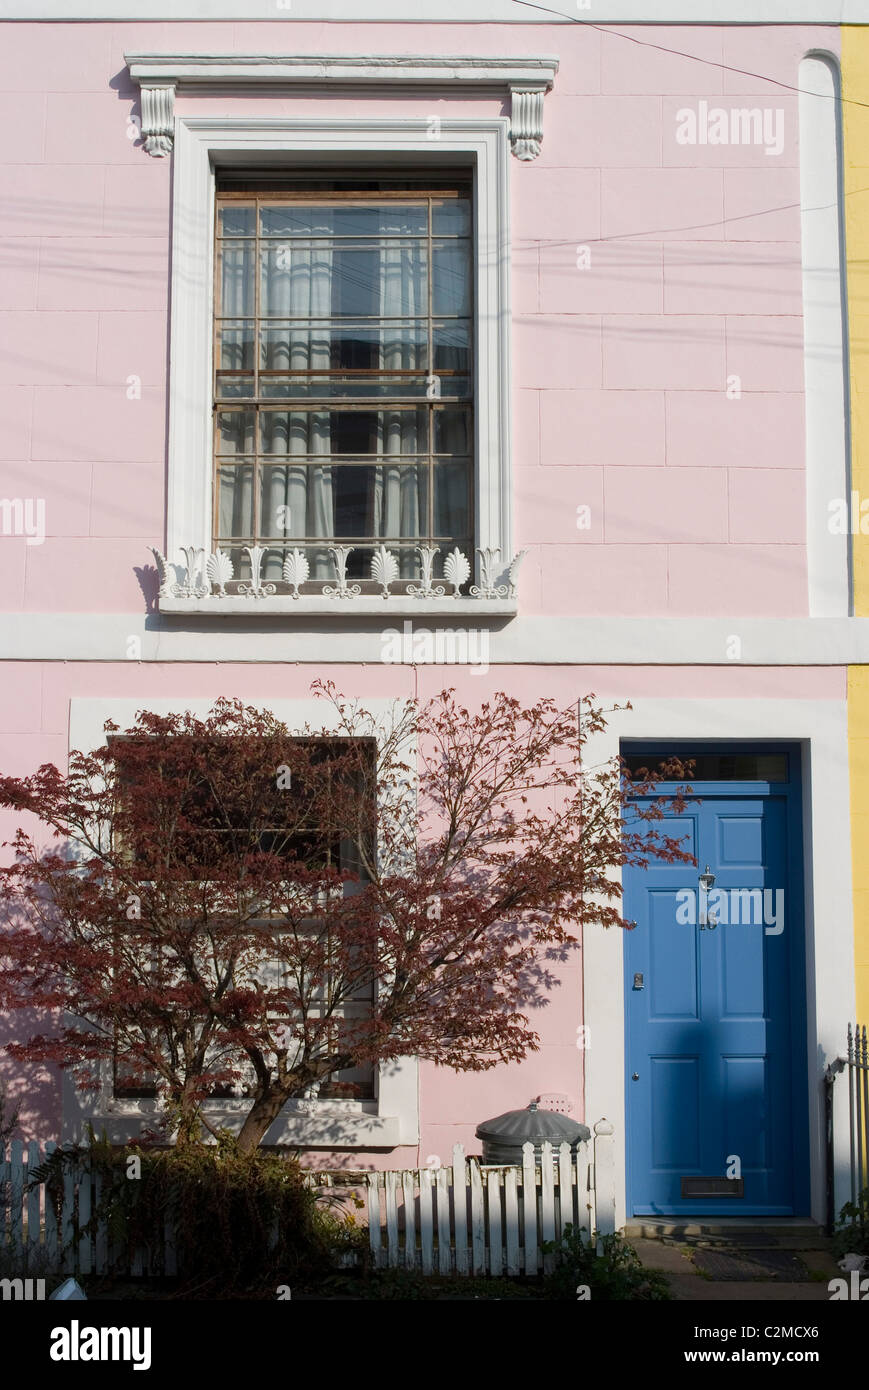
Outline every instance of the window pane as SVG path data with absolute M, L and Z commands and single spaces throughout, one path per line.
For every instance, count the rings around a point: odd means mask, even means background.
M 220 312 L 222 316 L 246 316 L 254 314 L 254 245 L 249 242 L 223 241 L 220 245 L 219 261 L 220 295 Z
M 469 489 L 470 473 L 469 460 L 434 464 L 434 510 L 433 533 L 438 536 L 453 537 L 464 536 L 469 530 Z
M 471 205 L 469 199 L 445 199 L 441 202 L 433 201 L 432 212 L 432 230 L 435 235 L 468 237 L 470 232 L 470 211 Z
M 232 467 L 220 467 L 218 474 L 218 530 L 221 537 L 253 537 L 253 465 L 240 465 Z
M 248 454 L 254 452 L 254 429 L 255 415 L 252 410 L 236 410 L 234 411 L 221 411 L 217 417 L 218 437 L 218 451 L 221 455 Z
M 260 333 L 260 366 L 262 370 L 278 370 L 285 372 L 325 369 L 337 370 L 343 368 L 385 371 L 425 369 L 428 338 L 424 323 L 410 321 L 398 322 L 337 323 L 328 321 L 317 322 L 269 324 Z M 463 331 L 462 326 L 444 325 L 444 332 L 455 333 L 457 345 Z
M 301 411 L 263 410 L 260 415 L 260 451 L 265 454 L 328 455 L 331 451 L 331 413 L 327 411 Z
M 312 535 L 328 536 L 333 534 L 332 517 L 332 476 L 334 471 L 329 465 L 289 465 L 263 466 L 260 479 L 261 533 L 264 537 L 284 537 L 299 539 Z
M 426 315 L 428 311 L 427 246 L 421 243 L 392 241 L 384 243 L 379 247 L 374 272 L 374 293 L 370 301 L 373 307 L 369 310 L 359 309 L 361 313 L 368 312 L 390 317 L 409 315 Z M 357 271 L 353 256 L 346 259 L 347 284 L 351 292 L 361 271 Z M 343 308 L 339 312 L 353 313 L 353 308 Z M 350 304 L 353 300 L 348 296 L 342 303 Z
M 308 238 L 320 236 L 352 237 L 378 237 L 388 235 L 408 235 L 425 236 L 427 232 L 427 210 L 425 204 L 409 205 L 387 203 L 382 205 L 360 204 L 343 204 L 330 207 L 288 203 L 261 207 L 261 235 L 265 237 L 279 236 Z
M 240 399 L 252 399 L 255 394 L 255 382 L 253 376 L 229 376 L 219 375 L 217 382 L 217 394 L 221 400 Z
M 256 227 L 256 214 L 255 207 L 230 203 L 220 207 L 218 224 L 220 235 L 224 237 L 245 237 L 254 235 Z
M 261 470 L 261 535 L 268 537 L 287 537 L 296 540 L 314 536 L 395 538 L 416 538 L 428 531 L 427 500 L 427 465 L 378 464 L 366 465 L 266 465 Z
M 156 1072 L 149 1072 L 140 1065 L 136 1066 L 130 1057 L 124 1053 L 122 1043 L 117 1041 L 114 1059 L 114 1095 L 119 1098 L 156 1098 L 158 1076 Z
M 470 372 L 470 323 L 461 319 L 433 324 L 434 372 L 452 371 L 465 374 Z
M 305 206 L 292 203 L 280 203 L 273 205 L 260 205 L 260 234 L 264 237 L 302 237 L 331 236 L 333 229 L 332 208 L 320 206 Z
M 244 370 L 252 373 L 254 369 L 253 336 L 253 321 L 236 323 L 223 323 L 217 334 L 217 370 Z
M 288 241 L 263 244 L 261 251 L 261 312 L 264 317 L 396 317 L 427 314 L 426 245 L 418 241 L 389 241 L 382 243 L 350 244 L 327 242 L 295 244 Z M 440 312 L 454 312 L 449 307 Z M 245 312 L 233 308 L 229 312 Z
M 468 242 L 443 242 L 435 244 L 433 251 L 433 283 L 432 304 L 434 314 L 468 315 L 470 311 L 470 284 Z
M 403 455 L 426 452 L 426 409 L 410 409 L 325 411 L 321 410 L 262 410 L 261 415 L 261 452 L 265 454 L 352 455 L 382 454 Z
M 438 454 L 470 455 L 470 411 L 459 407 L 438 409 L 434 413 L 434 440 L 433 451 Z
M 252 398 L 255 394 L 253 339 L 253 321 L 234 324 L 223 324 L 218 330 L 216 344 L 217 393 L 222 398 Z
M 333 469 L 333 482 L 332 505 L 335 533 L 340 536 L 363 538 L 375 534 L 375 506 L 378 499 L 375 481 L 376 469 L 356 466 Z
M 384 538 L 417 538 L 429 532 L 428 501 L 428 465 L 390 465 L 376 469 L 374 521 L 376 527 L 375 535 Z
M 786 782 L 788 778 L 788 758 L 786 753 L 751 754 L 707 753 L 694 754 L 678 751 L 671 755 L 693 765 L 683 780 L 689 782 L 734 780 L 739 781 L 753 781 Z M 659 767 L 666 761 L 668 755 L 664 753 L 626 754 L 625 760 L 633 778 L 638 781 L 640 772 L 647 770 L 654 775 Z

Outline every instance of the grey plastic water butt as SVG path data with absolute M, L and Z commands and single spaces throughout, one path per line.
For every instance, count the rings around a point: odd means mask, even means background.
M 567 1143 L 574 1152 L 577 1145 L 590 1139 L 591 1133 L 589 1128 L 558 1112 L 539 1109 L 533 1101 L 527 1109 L 511 1111 L 480 1124 L 475 1131 L 476 1137 L 482 1141 L 482 1163 L 492 1165 L 522 1163 L 522 1151 L 524 1144 L 529 1142 L 534 1145 L 536 1159 L 541 1159 L 543 1142 L 548 1142 L 556 1149 L 563 1143 Z

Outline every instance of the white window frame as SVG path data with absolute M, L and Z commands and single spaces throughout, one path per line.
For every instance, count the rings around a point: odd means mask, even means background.
M 340 1100 L 336 1099 L 289 1101 L 266 1134 L 267 1144 L 326 1149 L 387 1149 L 419 1143 L 419 1065 L 417 1057 L 404 1057 L 377 1067 L 375 1100 Z M 138 1136 L 144 1127 L 153 1127 L 158 1113 L 156 1100 L 115 1097 L 111 1060 L 99 1064 L 100 1090 L 82 1093 L 69 1073 L 63 1073 L 63 1143 L 82 1142 L 87 1122 L 99 1133 L 105 1128 L 111 1143 L 123 1143 Z M 133 726 L 142 699 L 109 698 L 71 698 L 69 747 L 89 753 L 105 745 L 104 723 L 110 719 L 124 729 Z M 266 700 L 254 695 L 244 697 L 243 703 L 266 708 L 300 738 L 312 730 L 341 731 L 337 713 L 327 701 L 315 699 Z M 228 1129 L 238 1132 L 251 1104 L 247 1099 L 220 1099 L 207 1102 L 208 1117 Z M 214 700 L 182 697 L 149 699 L 146 707 L 157 714 L 189 712 L 200 719 L 208 715 Z M 377 742 L 395 718 L 400 701 L 374 698 L 366 700 L 366 709 L 375 717 Z
M 419 154 L 421 166 L 434 155 L 474 165 L 475 384 L 475 547 L 496 555 L 488 575 L 478 566 L 476 581 L 502 590 L 478 598 L 389 598 L 387 612 L 509 615 L 516 612 L 512 541 L 512 487 L 510 433 L 510 234 L 509 205 L 510 121 L 505 117 L 441 118 L 436 140 L 429 119 L 369 117 L 362 106 L 356 118 L 277 118 L 175 115 L 174 145 L 169 452 L 166 553 L 169 579 L 161 587 L 160 609 L 164 612 L 230 615 L 338 613 L 384 617 L 385 605 L 381 598 L 271 597 L 261 603 L 229 595 L 221 599 L 171 593 L 173 581 L 185 579 L 186 569 L 172 570 L 184 548 L 201 549 L 207 557 L 212 547 L 212 345 L 215 167 L 300 163 L 319 153 L 333 160 L 382 155 L 385 168 L 399 156 Z

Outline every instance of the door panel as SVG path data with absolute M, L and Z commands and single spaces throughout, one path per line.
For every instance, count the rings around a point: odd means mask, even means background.
M 699 966 L 698 951 L 685 941 L 685 929 L 676 922 L 677 904 L 674 890 L 650 890 L 647 902 L 649 933 L 647 984 L 650 1020 L 662 1023 L 668 1020 L 699 1021 Z
M 807 1198 L 805 980 L 799 826 L 799 789 L 795 767 L 788 784 L 693 783 L 697 801 L 662 829 L 680 834 L 699 866 L 652 863 L 647 870 L 628 866 L 624 873 L 625 914 L 637 924 L 625 939 L 626 1045 L 629 1203 L 633 1214 L 726 1215 L 788 1215 L 803 1212 Z M 707 1184 L 706 1195 L 684 1196 L 682 1179 L 742 1177 L 741 1194 L 734 1184 Z M 708 865 L 715 878 L 714 890 L 704 900 L 697 876 Z

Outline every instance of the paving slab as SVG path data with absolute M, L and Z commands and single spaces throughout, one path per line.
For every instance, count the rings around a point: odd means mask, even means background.
M 828 1302 L 830 1295 L 825 1282 L 784 1283 L 777 1281 L 714 1281 L 697 1275 L 668 1274 L 667 1278 L 675 1301 L 792 1302 Z
M 696 1275 L 696 1271 L 687 1256 L 677 1246 L 650 1239 L 638 1238 L 630 1241 L 644 1266 L 669 1274 Z
M 700 1273 L 716 1281 L 728 1281 L 776 1279 L 780 1282 L 809 1282 L 809 1276 L 805 1265 L 792 1252 L 769 1249 L 724 1250 L 699 1248 L 692 1251 L 692 1262 Z
M 814 1247 L 795 1252 L 806 1266 L 811 1274 L 822 1274 L 826 1280 L 842 1276 L 843 1271 L 839 1268 L 836 1257 L 830 1249 L 822 1250 Z

